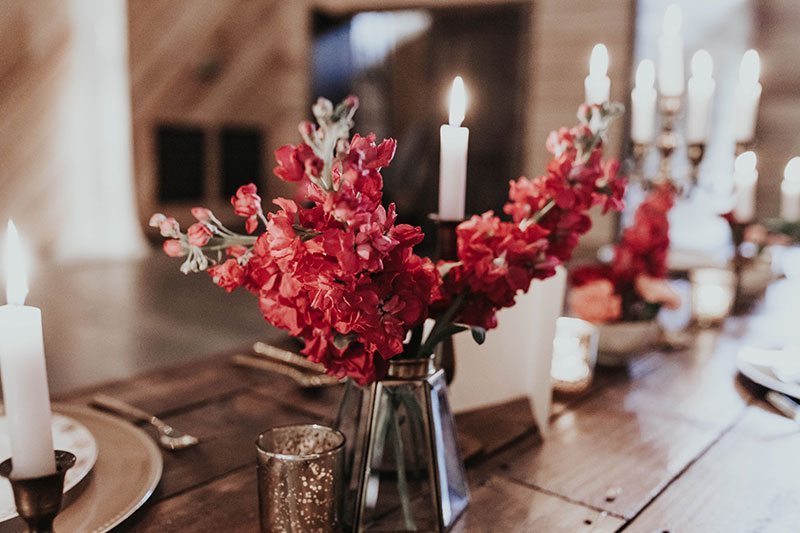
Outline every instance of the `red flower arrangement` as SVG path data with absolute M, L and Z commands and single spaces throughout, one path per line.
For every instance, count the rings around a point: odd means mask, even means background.
M 396 223 L 395 205 L 382 206 L 383 181 L 380 170 L 392 161 L 397 143 L 391 138 L 377 143 L 374 135 L 349 137 L 358 100 L 352 96 L 336 106 L 322 98 L 312 107 L 317 123 L 302 122 L 299 129 L 303 142 L 277 149 L 275 175 L 303 188 L 303 205 L 281 198 L 273 200 L 278 210 L 265 215 L 254 184 L 241 187 L 231 201 L 236 214 L 245 218 L 247 235 L 234 234 L 204 207 L 191 210 L 197 221 L 183 234 L 174 219 L 156 213 L 150 222 L 167 238 L 163 248 L 168 255 L 186 257 L 182 272 L 208 270 L 214 282 L 229 292 L 243 286 L 257 296 L 264 319 L 304 341 L 303 353 L 336 376 L 349 376 L 362 385 L 382 377 L 391 357 L 427 357 L 442 339 L 469 328 L 478 341 L 484 330 L 496 326 L 496 310 L 513 305 L 516 293 L 527 291 L 532 280 L 552 276 L 557 265 L 569 258 L 581 235 L 591 227 L 587 211 L 598 204 L 605 209 L 621 210 L 624 182 L 616 176 L 617 164 L 602 164 L 602 136 L 618 110 L 615 106 L 580 106 L 578 126 L 552 133 L 546 145 L 554 157 L 545 175 L 531 180 L 524 177 L 510 183 L 509 201 L 503 210 L 513 218 L 508 222 L 488 212 L 465 221 L 457 229 L 458 261 L 436 263 L 415 254 L 413 249 L 424 237 L 420 228 Z M 425 339 L 422 324 L 428 317 L 437 321 Z M 265 232 L 254 236 L 260 224 Z
M 593 265 L 577 268 L 571 274 L 570 308 L 579 317 L 591 322 L 600 323 L 620 320 L 652 320 L 663 305 L 673 309 L 680 306 L 680 297 L 666 284 L 667 266 L 667 254 L 669 246 L 669 228 L 668 213 L 674 204 L 675 190 L 670 183 L 657 183 L 636 210 L 633 223 L 624 230 L 620 241 L 615 248 L 611 265 Z

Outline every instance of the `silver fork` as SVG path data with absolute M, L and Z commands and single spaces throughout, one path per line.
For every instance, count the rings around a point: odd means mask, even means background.
M 91 405 L 104 410 L 109 411 L 135 422 L 144 422 L 150 424 L 157 429 L 159 436 L 158 442 L 164 448 L 173 451 L 184 449 L 195 445 L 199 443 L 199 439 L 191 435 L 182 433 L 178 431 L 155 416 L 125 402 L 115 398 L 102 394 L 96 394 L 91 401 Z

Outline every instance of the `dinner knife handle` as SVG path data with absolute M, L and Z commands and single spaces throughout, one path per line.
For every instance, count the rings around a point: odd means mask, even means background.
M 116 413 L 133 421 L 148 422 L 148 423 L 158 419 L 155 416 L 125 402 L 121 400 L 102 394 L 97 394 L 92 397 L 91 404 L 102 409 Z
M 785 416 L 791 419 L 797 419 L 800 414 L 800 406 L 788 397 L 775 391 L 768 391 L 766 394 L 766 400 L 774 407 Z

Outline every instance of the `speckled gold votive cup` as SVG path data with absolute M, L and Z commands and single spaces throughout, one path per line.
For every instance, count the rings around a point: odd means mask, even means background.
M 260 434 L 256 440 L 258 488 L 261 532 L 341 532 L 341 514 L 343 497 L 344 437 L 341 432 L 319 425 L 293 425 L 273 428 Z

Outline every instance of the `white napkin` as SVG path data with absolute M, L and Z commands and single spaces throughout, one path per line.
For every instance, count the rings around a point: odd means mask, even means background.
M 556 321 L 562 312 L 567 277 L 565 268 L 560 266 L 555 276 L 543 281 L 535 280 L 527 293 L 518 295 L 515 306 L 501 310 L 498 314 L 498 327 L 488 332 L 485 343 L 481 345 L 476 344 L 469 333 L 458 334 L 454 339 L 456 359 L 455 379 L 449 388 L 451 405 L 456 413 L 505 402 L 526 395 L 531 402 L 536 422 L 542 435 L 547 434 L 551 400 L 551 387 L 550 370 Z
M 778 352 L 780 354 L 771 361 L 770 367 L 774 375 L 783 382 L 793 384 L 800 384 L 800 346 L 791 345 L 785 347 L 782 351 Z

